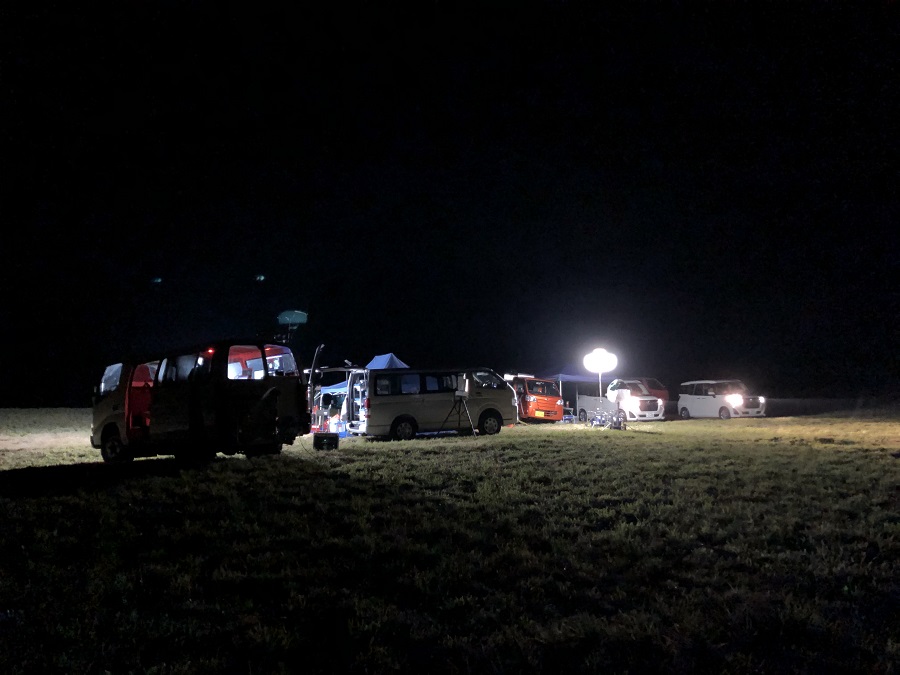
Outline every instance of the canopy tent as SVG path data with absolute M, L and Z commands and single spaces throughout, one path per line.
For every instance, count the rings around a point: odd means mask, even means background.
M 366 368 L 375 369 L 398 368 L 406 368 L 410 367 L 392 353 L 385 354 L 376 356 L 367 364 Z
M 366 368 L 384 369 L 385 368 L 408 368 L 409 366 L 403 362 L 393 353 L 389 353 L 381 355 L 377 355 L 367 364 Z M 346 393 L 349 383 L 349 378 L 341 382 L 319 388 L 321 393 L 340 394 Z
M 595 375 L 589 374 L 584 367 L 570 363 L 564 366 L 553 374 L 541 375 L 547 379 L 552 379 L 561 382 L 592 383 L 597 383 L 599 378 Z
M 564 407 L 574 409 L 574 403 L 577 399 L 579 394 L 578 384 L 590 384 L 599 390 L 599 380 L 597 375 L 587 373 L 586 369 L 582 366 L 578 366 L 574 364 L 567 364 L 553 374 L 541 375 L 547 379 L 553 379 L 559 383 L 560 392 L 564 401 Z M 567 399 L 563 386 L 563 382 L 575 383 L 575 400 Z
M 335 384 L 321 387 L 321 393 L 339 394 L 346 393 L 349 382 L 349 380 L 345 380 L 345 381 Z
M 592 383 L 597 384 L 599 378 L 595 375 L 585 375 L 573 374 L 562 372 L 553 374 L 540 376 L 546 379 L 551 379 L 560 382 Z

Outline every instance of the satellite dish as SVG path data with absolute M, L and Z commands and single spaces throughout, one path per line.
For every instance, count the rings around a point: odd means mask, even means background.
M 285 326 L 290 330 L 296 329 L 300 325 L 307 324 L 308 313 L 297 310 L 287 310 L 278 315 L 277 320 L 279 325 Z
M 278 315 L 277 322 L 280 328 L 279 332 L 274 338 L 285 344 L 290 342 L 296 329 L 300 326 L 306 324 L 308 316 L 306 312 L 295 310 L 287 310 Z

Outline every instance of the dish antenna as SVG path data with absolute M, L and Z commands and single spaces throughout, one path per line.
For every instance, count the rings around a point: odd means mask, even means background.
M 280 331 L 278 336 L 281 341 L 285 343 L 289 343 L 294 333 L 298 327 L 307 323 L 308 313 L 298 310 L 285 310 L 278 315 L 277 320 Z

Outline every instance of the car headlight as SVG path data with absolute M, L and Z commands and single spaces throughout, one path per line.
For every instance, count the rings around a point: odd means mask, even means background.
M 562 399 L 558 399 L 556 403 L 556 405 L 561 406 L 565 405 Z
M 761 404 L 765 403 L 766 401 L 765 397 L 761 396 L 758 399 Z
M 536 397 L 532 395 L 526 395 L 524 398 L 525 401 L 530 402 L 536 402 Z
M 738 394 L 730 394 L 725 397 L 725 401 L 733 407 L 739 407 L 743 405 L 743 397 Z

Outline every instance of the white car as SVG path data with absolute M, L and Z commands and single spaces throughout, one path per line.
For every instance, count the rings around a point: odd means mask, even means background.
M 679 390 L 678 407 L 679 414 L 682 419 L 689 419 L 693 417 L 718 417 L 723 420 L 733 417 L 765 417 L 766 401 L 763 396 L 752 395 L 741 380 L 695 380 L 682 383 Z
M 617 379 L 610 383 L 606 393 L 607 399 L 613 403 L 617 403 L 623 417 L 629 421 L 649 421 L 665 419 L 665 401 L 651 393 L 640 379 Z

